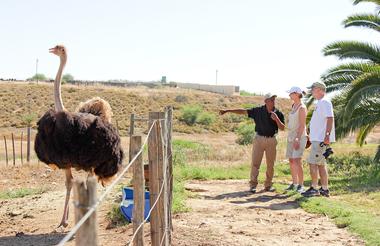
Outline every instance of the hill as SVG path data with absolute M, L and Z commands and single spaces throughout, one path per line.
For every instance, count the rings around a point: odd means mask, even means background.
M 202 106 L 204 111 L 217 115 L 219 109 L 248 107 L 254 105 L 259 105 L 263 103 L 263 98 L 260 96 L 227 96 L 194 90 L 164 87 L 155 89 L 150 89 L 146 87 L 138 87 L 128 88 L 101 86 L 84 86 L 62 85 L 62 96 L 65 107 L 72 112 L 79 103 L 95 96 L 100 96 L 109 102 L 113 110 L 115 120 L 121 133 L 125 136 L 129 127 L 130 114 L 134 113 L 139 116 L 147 117 L 148 111 L 162 111 L 166 105 L 172 105 L 174 108 L 174 131 L 187 133 L 208 131 L 215 132 L 232 131 L 244 118 L 232 115 L 218 116 L 215 122 L 208 126 L 201 125 L 189 126 L 179 120 L 181 108 L 186 105 L 198 105 Z M 1 104 L 0 121 L 0 128 L 6 128 L 11 127 L 19 128 L 27 126 L 25 118 L 31 115 L 33 119 L 32 125 L 35 129 L 36 120 L 49 108 L 52 107 L 54 102 L 53 95 L 53 85 L 50 83 L 39 83 L 39 84 L 23 82 L 0 82 L 0 100 Z M 279 98 L 277 101 L 277 107 L 287 112 L 290 106 L 290 100 Z M 137 125 L 143 127 L 144 122 Z

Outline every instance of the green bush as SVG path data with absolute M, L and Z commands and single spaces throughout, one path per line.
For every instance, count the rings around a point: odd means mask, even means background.
M 202 111 L 202 109 L 200 106 L 196 105 L 187 105 L 189 106 L 185 106 L 181 109 L 181 113 L 180 120 L 184 122 L 188 125 L 191 126 L 195 124 L 199 115 Z
M 74 80 L 74 77 L 70 74 L 66 73 L 68 74 L 63 75 L 62 78 L 62 83 L 64 83 L 69 82 Z
M 196 122 L 203 125 L 208 125 L 206 126 L 210 125 L 215 122 L 216 118 L 215 114 L 210 113 L 206 112 L 202 112 L 197 118 Z
M 252 140 L 255 135 L 255 125 L 251 122 L 244 122 L 239 125 L 239 126 L 236 130 L 236 131 L 238 135 L 238 139 L 236 141 L 238 144 L 243 145 L 247 145 L 252 143 Z
M 354 173 L 362 171 L 368 171 L 368 169 L 380 169 L 380 165 L 379 165 L 375 162 L 371 156 L 362 155 L 360 152 L 352 152 L 347 155 L 339 156 L 337 156 L 333 154 L 328 160 L 329 166 L 331 166 L 331 171 L 335 172 Z
M 40 73 L 35 74 L 33 77 L 26 79 L 28 80 L 35 81 L 40 80 L 38 81 L 43 81 L 47 80 L 47 78 L 44 74 Z

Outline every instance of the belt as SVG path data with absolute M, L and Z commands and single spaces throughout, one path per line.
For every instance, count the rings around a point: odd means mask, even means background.
M 256 132 L 256 136 L 261 137 L 268 138 L 272 138 L 276 137 L 276 134 L 272 136 L 264 136 L 257 133 Z

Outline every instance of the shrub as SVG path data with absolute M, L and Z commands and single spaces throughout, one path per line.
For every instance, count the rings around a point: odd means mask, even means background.
M 244 122 L 240 124 L 236 131 L 238 135 L 238 139 L 236 141 L 238 144 L 243 145 L 247 145 L 252 143 L 252 140 L 255 135 L 255 126 L 253 123 L 249 122 Z
M 36 119 L 37 119 L 37 115 L 33 114 L 27 114 L 22 116 L 22 120 L 27 126 L 31 126 L 33 121 Z
M 186 96 L 182 95 L 178 95 L 177 97 L 176 95 L 175 102 L 181 103 L 189 101 L 188 100 Z
M 196 105 L 188 105 L 190 106 L 185 106 L 181 109 L 181 113 L 180 120 L 184 122 L 188 125 L 194 125 L 196 122 L 199 114 L 201 113 L 202 109 L 200 106 Z
M 62 82 L 69 82 L 74 80 L 74 77 L 70 74 L 66 73 L 68 74 L 63 75 L 62 78 Z
M 208 125 L 206 126 L 213 124 L 211 123 L 215 122 L 216 118 L 215 114 L 210 113 L 206 112 L 202 112 L 198 117 L 196 121 L 198 123 L 204 125 Z
M 331 167 L 333 172 L 340 172 L 351 173 L 363 171 L 374 168 L 376 169 L 380 169 L 380 166 L 376 163 L 374 161 L 372 157 L 370 156 L 363 155 L 359 152 L 352 152 L 347 155 L 339 156 L 332 155 L 328 160 L 328 162 Z
M 223 121 L 227 123 L 239 123 L 243 122 L 246 118 L 246 116 L 234 114 L 228 114 L 228 116 L 223 118 Z
M 47 78 L 44 74 L 40 73 L 35 74 L 33 77 L 26 79 L 28 80 L 35 81 L 40 80 L 38 81 L 43 81 L 47 80 Z

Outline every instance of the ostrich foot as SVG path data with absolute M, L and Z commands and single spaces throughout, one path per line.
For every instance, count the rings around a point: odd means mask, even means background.
M 68 224 L 69 223 L 65 222 L 62 221 L 58 226 L 58 227 L 54 229 L 54 232 L 59 233 L 63 233 L 65 229 L 68 225 Z

